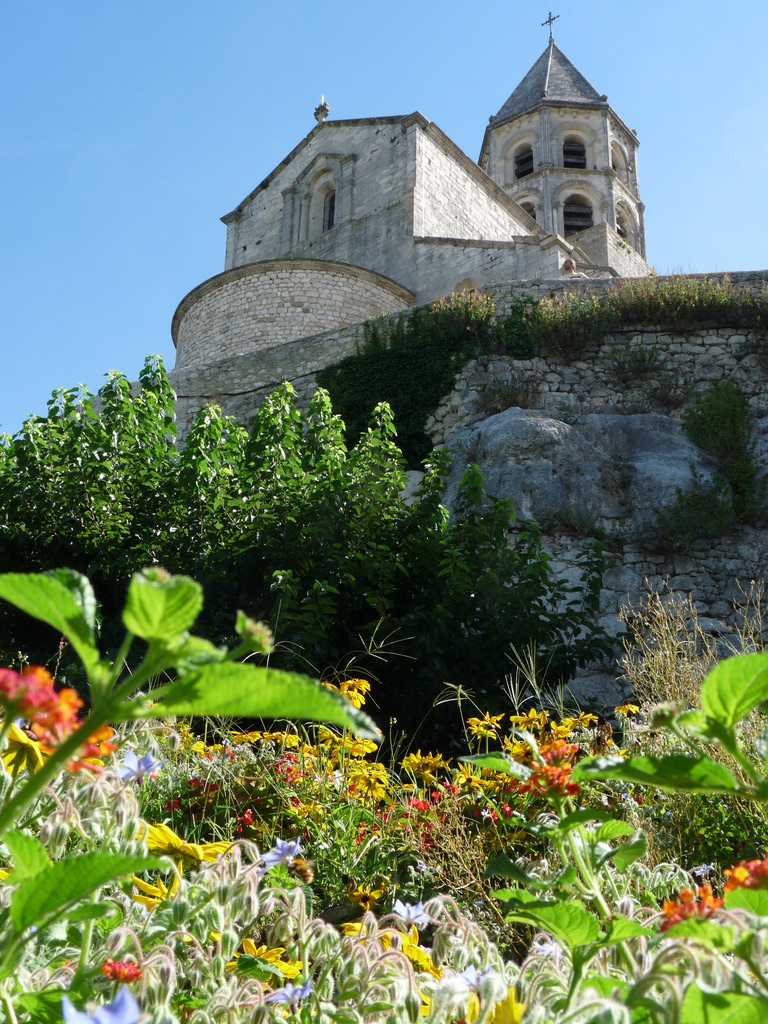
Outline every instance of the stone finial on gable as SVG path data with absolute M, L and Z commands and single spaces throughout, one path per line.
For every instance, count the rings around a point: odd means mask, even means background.
M 330 105 L 325 101 L 324 94 L 321 98 L 321 102 L 319 106 L 315 108 L 314 113 L 315 118 L 318 123 L 322 123 L 328 116 L 330 112 Z

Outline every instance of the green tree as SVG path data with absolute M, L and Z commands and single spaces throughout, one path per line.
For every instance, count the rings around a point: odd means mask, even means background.
M 278 641 L 271 664 L 328 674 L 355 655 L 358 670 L 382 681 L 376 692 L 380 715 L 397 717 L 407 729 L 422 718 L 446 682 L 460 683 L 490 702 L 498 692 L 498 682 L 510 668 L 509 645 L 536 649 L 554 677 L 564 676 L 605 647 L 605 637 L 592 626 L 602 566 L 598 548 L 585 548 L 583 586 L 575 590 L 554 578 L 535 526 L 521 528 L 514 547 L 508 544 L 515 517 L 510 503 L 487 498 L 476 466 L 465 477 L 452 516 L 440 502 L 448 463 L 445 453 L 432 453 L 420 493 L 410 505 L 402 502 L 403 463 L 389 406 L 379 404 L 357 444 L 350 446 L 326 392 L 317 391 L 304 415 L 289 384 L 277 389 L 261 406 L 250 434 L 212 406 L 200 412 L 181 451 L 175 446 L 171 390 L 160 361 L 149 360 L 135 394 L 126 379 L 113 373 L 97 399 L 82 390 L 56 392 L 46 418 L 34 418 L 0 449 L 0 570 L 31 572 L 67 565 L 90 575 L 102 608 L 102 642 L 108 647 L 119 638 L 118 615 L 131 574 L 151 563 L 197 578 L 205 587 L 206 605 L 198 624 L 201 632 L 216 643 L 228 640 L 237 608 L 272 624 Z M 1 624 L 7 651 L 26 650 L 36 661 L 49 657 L 56 638 L 34 634 L 8 610 Z

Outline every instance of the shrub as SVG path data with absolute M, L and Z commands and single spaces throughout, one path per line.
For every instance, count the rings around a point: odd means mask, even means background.
M 759 523 L 764 513 L 762 495 L 757 492 L 757 467 L 755 461 L 753 429 L 753 418 L 748 402 L 734 381 L 716 381 L 683 410 L 683 426 L 692 441 L 715 458 L 724 476 L 732 488 L 735 514 L 741 522 Z

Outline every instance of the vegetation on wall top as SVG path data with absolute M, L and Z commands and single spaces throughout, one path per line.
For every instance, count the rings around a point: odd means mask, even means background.
M 363 430 L 376 403 L 386 400 L 393 410 L 398 427 L 398 442 L 411 466 L 417 466 L 433 447 L 424 430 L 427 417 L 453 388 L 456 373 L 474 356 L 497 353 L 524 359 L 535 355 L 550 356 L 568 363 L 583 357 L 588 349 L 599 346 L 607 332 L 639 324 L 680 331 L 725 324 L 760 330 L 768 326 L 768 290 L 756 297 L 736 287 L 729 279 L 713 280 L 680 276 L 623 282 L 601 297 L 586 291 L 568 291 L 540 299 L 524 298 L 514 301 L 504 316 L 498 315 L 492 297 L 478 292 L 458 293 L 426 307 L 420 307 L 394 317 L 380 317 L 365 323 L 365 340 L 359 352 L 318 373 L 318 383 L 329 391 L 334 407 L 345 420 L 348 439 L 354 441 Z

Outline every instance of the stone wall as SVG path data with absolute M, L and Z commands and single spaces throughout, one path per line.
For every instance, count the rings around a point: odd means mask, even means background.
M 221 349 L 217 358 L 179 364 L 170 376 L 179 397 L 177 412 L 179 433 L 182 438 L 199 409 L 210 402 L 221 405 L 226 413 L 247 419 L 254 415 L 265 395 L 283 380 L 291 380 L 303 394 L 315 387 L 314 373 L 357 351 L 363 328 L 359 323 L 262 349 L 239 357 Z M 609 360 L 603 355 L 568 368 L 548 360 L 513 361 L 508 359 L 470 367 L 458 377 L 456 389 L 443 402 L 428 426 L 439 444 L 450 432 L 476 421 L 481 411 L 480 396 L 491 384 L 508 385 L 514 373 L 529 373 L 538 379 L 543 375 L 543 407 L 556 411 L 561 402 L 575 406 L 577 411 L 593 411 L 593 407 L 616 405 L 627 408 L 635 398 L 611 384 Z M 740 353 L 741 339 L 748 339 L 743 332 L 728 330 L 674 339 L 667 332 L 637 329 L 612 335 L 611 345 L 617 350 L 642 344 L 662 348 L 662 366 L 684 378 L 701 365 L 704 373 L 733 372 L 738 366 L 739 382 L 749 390 L 754 359 Z M 538 298 L 563 292 L 584 291 L 603 294 L 617 287 L 615 279 L 595 280 L 551 279 L 494 284 L 485 289 L 493 296 L 501 313 L 507 311 L 514 300 L 528 296 Z M 481 243 L 461 246 L 433 240 L 424 250 L 447 252 L 458 285 L 460 270 L 472 266 L 470 259 L 492 259 Z M 728 277 L 737 285 L 755 296 L 768 287 L 768 270 L 721 275 L 692 275 L 718 280 Z M 535 246 L 530 246 L 537 259 L 542 255 Z M 227 277 L 221 274 L 208 284 Z M 195 289 L 187 298 L 193 298 L 200 289 Z
M 273 260 L 234 269 L 209 279 L 186 296 L 178 308 L 173 320 L 172 335 L 177 348 L 176 366 L 181 367 L 200 362 L 208 364 L 213 356 L 226 357 L 265 349 L 406 308 L 414 297 L 407 289 L 373 272 L 339 263 L 309 260 Z
M 743 526 L 737 537 L 698 541 L 684 554 L 661 555 L 628 545 L 610 559 L 603 581 L 598 622 L 612 636 L 618 637 L 625 627 L 618 614 L 623 610 L 640 609 L 651 591 L 666 596 L 692 597 L 702 629 L 713 638 L 724 656 L 739 651 L 739 631 L 752 598 L 765 585 L 768 554 L 768 531 Z M 623 702 L 630 694 L 615 662 L 580 669 L 568 687 L 579 701 L 610 709 Z M 584 542 L 574 538 L 544 536 L 544 547 L 551 558 L 553 571 L 576 586 L 581 582 L 574 562 Z
M 587 350 L 580 360 L 565 365 L 554 358 L 515 359 L 505 356 L 484 356 L 470 362 L 457 376 L 455 388 L 428 419 L 426 429 L 435 444 L 445 444 L 454 433 L 505 407 L 522 404 L 568 418 L 586 413 L 660 411 L 676 418 L 689 391 L 697 385 L 726 378 L 737 383 L 757 415 L 768 413 L 764 374 L 758 371 L 758 357 L 753 350 L 760 339 L 755 332 L 725 327 L 705 329 L 679 336 L 663 330 L 630 328 L 605 335 L 602 345 Z M 652 371 L 623 382 L 620 357 L 630 352 L 657 349 L 658 355 Z
M 487 179 L 474 163 L 469 164 L 465 155 L 446 150 L 447 141 L 441 132 L 437 139 L 429 128 L 415 134 L 416 160 L 413 231 L 414 235 L 504 241 L 525 233 L 529 218 L 520 211 L 514 212 L 507 196 Z

